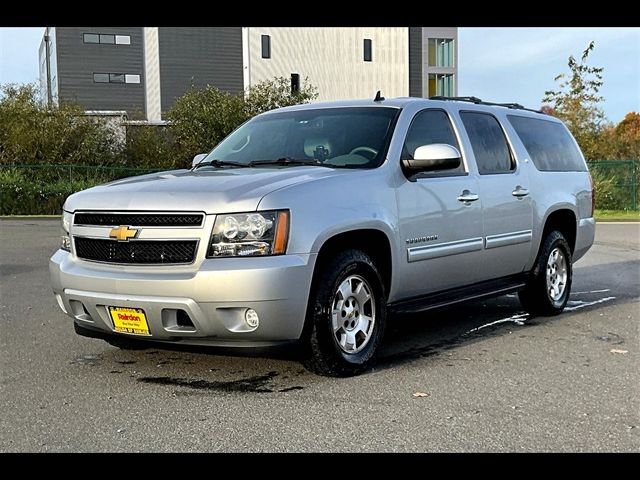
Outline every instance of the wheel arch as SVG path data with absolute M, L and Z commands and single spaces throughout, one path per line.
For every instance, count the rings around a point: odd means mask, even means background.
M 339 252 L 349 249 L 356 249 L 362 251 L 372 258 L 382 278 L 382 280 L 387 296 L 391 287 L 393 268 L 392 250 L 391 241 L 387 233 L 380 229 L 376 228 L 357 228 L 333 234 L 324 240 L 319 249 L 315 262 L 313 274 L 312 289 L 318 276 L 318 272 L 327 262 L 330 258 Z
M 554 230 L 560 231 L 562 233 L 570 247 L 572 255 L 575 249 L 578 223 L 576 212 L 571 208 L 564 206 L 548 212 L 547 213 L 544 220 L 544 225 L 538 250 L 538 254 L 547 235 Z

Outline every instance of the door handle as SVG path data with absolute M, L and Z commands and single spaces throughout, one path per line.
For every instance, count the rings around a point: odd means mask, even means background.
M 521 198 L 526 196 L 529 195 L 529 190 L 518 185 L 514 190 L 513 189 L 512 195 L 518 198 Z
M 468 190 L 464 190 L 457 198 L 457 200 L 464 203 L 468 205 L 472 202 L 477 201 L 479 198 L 478 194 L 473 193 Z

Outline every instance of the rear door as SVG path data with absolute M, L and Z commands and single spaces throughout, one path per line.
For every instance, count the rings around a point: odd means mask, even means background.
M 497 278 L 522 272 L 529 258 L 532 245 L 532 235 L 533 213 L 528 173 L 516 160 L 502 127 L 496 117 L 489 113 L 476 111 L 461 111 L 460 116 L 471 145 L 479 173 L 479 193 L 482 207 L 484 230 L 484 243 L 482 280 Z
M 397 276 L 403 296 L 412 297 L 476 282 L 481 269 L 483 241 L 482 212 L 478 192 L 478 183 L 475 175 L 470 173 L 464 158 L 461 165 L 456 169 L 421 175 L 403 181 L 396 191 L 399 213 L 399 233 L 405 249 L 405 264 Z M 425 109 L 415 115 L 407 133 L 402 154 L 403 158 L 413 158 L 416 147 L 438 143 L 445 143 L 460 149 L 459 142 L 448 114 L 442 109 Z

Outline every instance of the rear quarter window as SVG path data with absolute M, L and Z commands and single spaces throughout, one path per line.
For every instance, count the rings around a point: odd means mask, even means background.
M 579 150 L 569 132 L 562 124 L 543 119 L 539 119 L 514 115 L 507 115 L 508 119 L 525 147 L 536 168 L 541 171 L 586 171 L 586 167 Z

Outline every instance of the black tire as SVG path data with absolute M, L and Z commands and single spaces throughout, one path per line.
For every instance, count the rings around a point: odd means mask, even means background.
M 353 376 L 362 372 L 371 365 L 375 353 L 383 338 L 386 325 L 386 292 L 380 275 L 372 259 L 361 250 L 347 250 L 338 254 L 323 268 L 316 273 L 309 301 L 309 307 L 307 311 L 307 333 L 302 340 L 306 342 L 307 354 L 304 363 L 306 368 L 315 373 L 326 376 L 341 377 Z M 366 342 L 361 340 L 360 350 L 353 353 L 346 353 L 338 343 L 337 335 L 334 331 L 332 317 L 332 305 L 335 300 L 338 287 L 351 276 L 361 277 L 369 285 L 371 299 L 361 307 L 357 304 L 357 309 L 361 308 L 365 316 L 371 312 L 370 308 L 375 308 L 374 320 L 369 328 Z M 357 341 L 352 346 L 357 345 Z
M 570 247 L 562 233 L 558 231 L 551 231 L 544 239 L 529 279 L 525 288 L 519 292 L 519 298 L 522 306 L 529 314 L 541 316 L 551 316 L 560 314 L 566 306 L 570 293 L 572 281 L 572 259 Z M 547 263 L 551 254 L 556 248 L 561 251 L 565 259 L 567 277 L 564 286 L 564 290 L 560 297 L 555 299 L 551 297 L 547 283 Z

